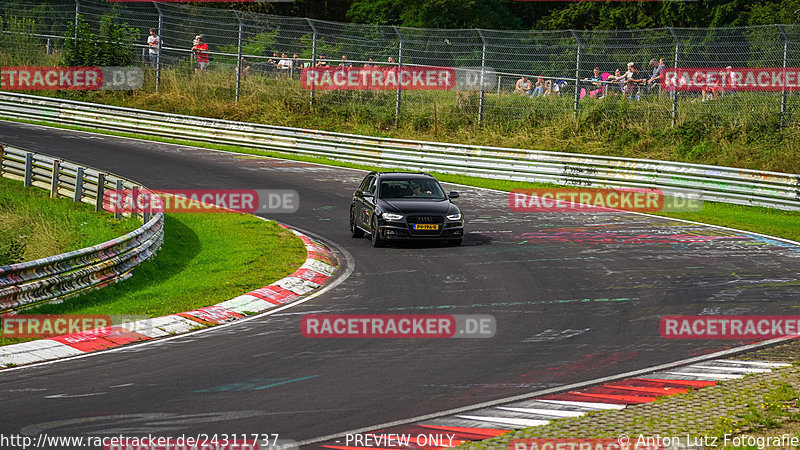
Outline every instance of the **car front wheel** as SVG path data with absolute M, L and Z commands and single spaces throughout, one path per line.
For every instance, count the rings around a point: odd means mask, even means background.
M 377 217 L 373 217 L 372 222 L 372 230 L 371 239 L 373 247 L 382 247 L 384 244 L 384 240 L 380 237 L 379 232 Z

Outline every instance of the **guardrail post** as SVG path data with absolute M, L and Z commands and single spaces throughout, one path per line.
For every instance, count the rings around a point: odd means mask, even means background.
M 95 211 L 98 212 L 103 211 L 104 198 L 105 194 L 105 185 L 106 173 L 99 173 L 97 181 L 97 193 L 95 203 Z
M 671 115 L 673 128 L 677 123 L 677 112 L 678 104 L 677 99 L 678 97 L 677 90 L 673 90 L 670 94 L 672 99 L 672 110 Z M 675 42 L 674 66 L 677 70 L 679 62 L 680 42 L 678 36 L 670 26 L 668 28 Z
M 484 81 L 485 73 L 485 67 L 486 57 L 487 43 L 483 33 L 481 29 L 476 29 L 476 30 L 480 37 L 482 42 L 481 69 L 480 84 L 481 82 L 480 91 L 479 105 L 478 118 L 478 123 L 481 124 L 483 120 L 484 107 L 485 93 L 485 85 Z
M 580 67 L 582 48 L 582 43 L 578 35 L 574 30 L 570 30 L 571 33 L 577 44 L 576 59 L 575 84 L 574 109 L 574 118 L 577 119 L 579 110 L 580 90 L 579 84 L 580 74 Z
M 238 12 L 234 10 L 234 14 L 238 22 L 238 37 L 237 58 L 236 79 L 235 98 L 235 102 L 238 103 L 240 95 L 240 90 L 242 70 L 242 56 L 243 34 L 243 23 Z
M 397 67 L 397 73 L 398 77 L 396 101 L 395 116 L 395 126 L 398 127 L 399 125 L 399 120 L 401 104 L 401 94 L 402 90 L 401 85 L 399 82 L 400 71 L 402 70 L 403 58 L 403 39 L 401 34 L 397 26 L 392 26 L 399 40 Z
M 131 191 L 131 215 L 135 215 L 139 209 L 138 205 L 140 186 L 136 185 L 133 185 Z
M 74 189 L 74 195 L 73 199 L 74 203 L 81 203 L 83 195 L 82 194 L 83 189 L 84 173 L 85 169 L 80 165 L 77 169 L 76 179 Z
M 158 3 L 154 1 L 153 4 L 156 9 L 158 13 L 158 53 L 156 59 L 156 84 L 155 89 L 157 93 L 160 87 L 161 73 L 161 63 L 162 37 L 162 32 L 163 14 L 161 9 Z
M 313 24 L 312 20 L 306 17 L 306 20 L 312 30 L 312 55 L 310 67 L 316 67 L 317 45 L 317 32 L 316 28 Z M 310 86 L 310 105 L 312 108 L 314 104 L 315 94 L 314 85 L 312 83 Z
M 783 66 L 784 72 L 783 77 L 785 81 L 786 76 L 786 72 L 788 61 L 788 46 L 789 40 L 782 26 L 778 23 L 777 27 L 782 36 L 784 41 L 783 60 Z M 787 105 L 787 94 L 786 83 L 784 82 L 783 84 L 781 106 L 780 113 L 780 128 L 783 129 L 784 125 L 786 109 Z
M 118 179 L 115 186 L 116 191 L 116 195 L 117 195 L 119 199 L 123 194 L 123 181 Z M 114 209 L 114 218 L 119 220 L 122 216 L 121 208 L 117 207 L 115 208 Z
M 58 198 L 58 189 L 60 169 L 60 160 L 54 160 L 52 166 L 51 182 L 50 193 L 50 198 Z
M 24 187 L 32 187 L 32 181 L 33 159 L 33 153 L 27 152 L 25 158 Z
M 4 148 L 6 148 L 2 145 L 0 145 L 0 176 L 1 178 L 3 173 L 4 153 Z

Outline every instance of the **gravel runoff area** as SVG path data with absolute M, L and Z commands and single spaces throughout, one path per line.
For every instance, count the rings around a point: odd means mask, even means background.
M 728 359 L 788 363 L 793 365 L 764 373 L 750 374 L 738 379 L 722 381 L 712 386 L 659 399 L 655 402 L 629 406 L 624 409 L 594 412 L 580 417 L 555 420 L 548 424 L 511 432 L 496 438 L 468 443 L 458 447 L 466 449 L 490 449 L 529 450 L 543 447 L 544 442 L 535 442 L 509 444 L 518 439 L 609 439 L 616 442 L 621 437 L 633 449 L 637 443 L 656 446 L 638 448 L 744 448 L 799 449 L 800 433 L 800 340 L 795 339 L 782 344 L 733 356 Z

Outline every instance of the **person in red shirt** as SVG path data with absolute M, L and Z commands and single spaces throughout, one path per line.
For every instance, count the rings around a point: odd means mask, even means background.
M 193 42 L 192 52 L 196 56 L 197 60 L 197 66 L 195 69 L 195 73 L 207 69 L 209 62 L 208 46 L 203 40 L 203 35 L 197 35 Z

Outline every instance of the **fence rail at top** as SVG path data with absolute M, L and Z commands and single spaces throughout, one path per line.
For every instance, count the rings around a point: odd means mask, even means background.
M 626 72 L 628 61 L 649 75 L 651 58 L 660 59 L 669 67 L 800 67 L 800 24 L 718 28 L 675 28 L 599 31 L 521 31 L 466 29 L 426 29 L 345 23 L 269 15 L 158 2 L 109 3 L 101 0 L 56 0 L 46 2 L 0 3 L 0 17 L 4 17 L 0 42 L 19 61 L 37 62 L 36 54 L 57 50 L 67 32 L 70 20 L 79 16 L 96 26 L 105 16 L 138 29 L 139 39 L 134 46 L 143 63 L 150 63 L 151 52 L 155 52 L 153 67 L 157 74 L 146 88 L 158 90 L 162 67 L 190 67 L 192 39 L 202 33 L 213 56 L 209 68 L 228 71 L 237 100 L 243 88 L 241 78 L 253 73 L 297 75 L 299 65 L 315 65 L 325 57 L 330 64 L 424 65 L 476 70 L 481 81 L 468 88 L 476 98 L 458 97 L 455 91 L 448 97 L 423 97 L 430 102 L 436 100 L 454 106 L 438 113 L 468 115 L 478 121 L 500 121 L 526 116 L 532 108 L 542 115 L 575 115 L 590 102 L 595 86 L 582 80 L 591 77 L 593 67 L 612 75 L 616 69 Z M 656 89 L 641 89 L 643 106 L 630 112 L 633 117 L 643 116 L 675 122 L 680 117 L 712 114 L 761 117 L 771 113 L 783 121 L 799 101 L 792 91 L 762 92 L 725 96 L 721 91 L 681 93 L 670 97 Z M 277 97 L 305 96 L 313 101 L 385 108 L 401 120 L 404 112 L 425 103 L 398 87 L 396 95 L 344 96 L 272 85 L 268 93 Z M 563 100 L 533 101 L 524 95 L 511 95 L 520 75 L 542 77 L 542 93 Z M 155 28 L 160 39 L 158 48 L 150 48 L 146 42 L 149 28 Z M 292 61 L 289 71 L 277 69 L 279 58 Z M 634 94 L 611 90 L 614 95 L 640 98 Z
M 0 267 L 0 312 L 16 309 L 56 299 L 60 300 L 87 290 L 101 287 L 128 278 L 135 267 L 153 255 L 160 247 L 163 240 L 163 212 L 143 215 L 143 226 L 125 235 L 94 246 L 37 260 L 8 265 Z M 136 184 L 128 180 L 77 164 L 9 146 L 0 145 L 0 177 L 22 180 L 27 187 L 36 186 L 49 190 L 52 197 L 67 197 L 78 203 L 91 203 L 99 211 L 104 210 L 104 192 L 109 190 L 138 189 Z
M 226 144 L 298 155 L 322 157 L 348 162 L 381 167 L 428 171 L 592 188 L 625 187 L 658 189 L 666 193 L 692 194 L 703 200 L 794 210 L 800 209 L 800 175 L 685 163 L 481 146 L 476 146 L 383 138 L 237 122 L 140 110 L 12 93 L 0 93 L 0 117 L 45 121 L 116 131 L 218 144 Z

